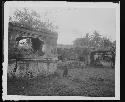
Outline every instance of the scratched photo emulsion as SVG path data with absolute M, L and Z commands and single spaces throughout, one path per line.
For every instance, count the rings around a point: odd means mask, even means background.
M 8 26 L 8 54 L 7 77 L 7 95 L 30 96 L 74 96 L 97 97 L 115 97 L 115 70 L 116 48 L 116 8 L 91 8 L 69 7 L 71 6 L 63 7 L 43 7 L 39 5 L 38 7 L 18 7 L 10 7 L 8 15 L 9 15 Z

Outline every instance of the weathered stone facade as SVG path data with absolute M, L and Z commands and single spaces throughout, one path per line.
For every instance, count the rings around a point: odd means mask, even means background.
M 41 54 L 43 49 L 43 46 L 40 46 L 40 49 L 36 52 L 31 51 L 31 53 L 29 54 L 24 54 L 24 58 L 29 58 L 34 60 L 30 61 L 23 61 L 26 63 L 23 63 L 20 61 L 17 62 L 17 69 L 15 73 L 15 75 L 20 76 L 20 75 L 22 76 L 27 72 L 25 71 L 30 71 L 35 74 L 33 75 L 36 76 L 39 74 L 46 73 L 46 74 L 49 73 L 53 73 L 56 69 L 57 68 L 56 65 L 56 60 L 55 62 L 56 56 L 56 50 L 58 34 L 56 32 L 46 31 L 45 30 L 41 31 L 30 30 L 23 27 L 21 27 L 14 25 L 10 23 L 9 22 L 8 35 L 9 44 L 8 45 L 10 53 L 12 49 L 17 48 L 18 48 L 17 43 L 18 45 L 18 41 L 16 41 L 17 38 L 22 37 L 37 38 L 44 42 L 44 51 L 45 53 L 43 55 Z M 11 75 L 10 73 L 13 73 L 12 69 L 13 70 L 15 66 L 15 62 L 8 65 L 8 74 Z M 48 58 L 50 58 L 50 61 L 48 62 L 45 60 Z M 30 52 L 30 50 L 27 50 L 27 52 Z M 25 68 L 22 68 L 23 67 Z M 21 74 L 22 73 L 24 74 Z

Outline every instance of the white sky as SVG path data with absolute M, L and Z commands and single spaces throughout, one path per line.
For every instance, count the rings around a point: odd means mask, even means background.
M 116 9 L 114 8 L 86 8 L 68 7 L 31 7 L 30 9 L 36 10 L 37 12 L 41 14 L 42 18 L 43 19 L 46 13 L 46 17 L 56 25 L 58 26 L 58 31 L 57 29 L 58 35 L 58 39 L 57 43 L 62 44 L 72 44 L 72 41 L 76 39 L 77 38 L 82 37 L 87 33 L 93 34 L 91 33 L 95 31 L 93 30 L 97 30 L 100 34 L 109 38 L 112 40 L 115 40 L 116 32 Z M 11 8 L 10 11 L 11 14 L 15 8 Z

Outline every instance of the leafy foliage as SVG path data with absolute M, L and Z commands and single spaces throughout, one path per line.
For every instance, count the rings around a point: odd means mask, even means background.
M 26 28 L 26 29 L 38 31 L 53 32 L 56 28 L 57 27 L 53 25 L 53 23 L 48 20 L 44 21 L 42 19 L 40 15 L 41 14 L 39 14 L 35 11 L 31 10 L 27 8 L 23 8 L 21 9 L 16 9 L 16 10 L 12 16 L 9 16 L 9 24 L 12 24 L 17 26 Z M 15 55 L 13 51 L 15 43 L 13 38 L 12 40 L 11 38 L 13 35 L 11 34 L 14 34 L 14 31 L 9 31 L 9 47 L 8 45 L 9 49 L 9 56 L 11 56 Z M 38 49 L 39 50 L 41 42 L 37 40 L 35 41 L 36 40 L 31 40 L 33 41 L 32 46 L 32 47 L 35 53 Z M 28 55 L 32 54 L 29 52 L 31 52 L 28 48 L 27 52 L 26 49 L 21 49 L 21 51 L 17 53 L 23 53 L 27 55 Z M 39 55 L 43 54 L 41 51 Z M 20 32 L 19 34 L 21 34 Z
M 95 32 L 94 30 L 93 35 L 90 36 L 88 32 L 85 37 L 81 38 L 77 38 L 74 42 L 74 46 L 81 47 L 92 47 L 97 49 L 98 48 L 107 48 L 112 46 L 113 45 L 113 41 L 112 43 L 108 38 L 104 37 L 102 37 L 96 30 Z
M 12 23 L 20 26 L 23 27 L 36 30 L 40 31 L 42 30 L 46 30 L 53 31 L 56 27 L 57 29 L 57 27 L 53 25 L 53 23 L 48 20 L 47 21 L 43 21 L 42 22 L 41 17 L 36 11 L 30 10 L 27 8 L 23 8 L 22 10 L 20 9 L 21 10 L 17 9 L 14 13 L 14 15 L 9 17 L 9 22 L 13 22 Z

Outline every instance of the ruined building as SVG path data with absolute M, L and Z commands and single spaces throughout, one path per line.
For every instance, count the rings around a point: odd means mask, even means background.
M 8 55 L 9 60 L 8 67 L 8 74 L 11 75 L 11 74 L 15 73 L 16 76 L 25 76 L 26 73 L 29 72 L 33 74 L 33 76 L 37 76 L 39 74 L 44 74 L 53 73 L 56 69 L 56 50 L 58 34 L 55 32 L 50 31 L 48 30 L 38 31 L 15 25 L 11 23 L 9 23 L 8 32 Z M 14 72 L 13 71 L 15 67 L 16 69 L 16 71 Z M 18 59 L 18 62 L 17 60 L 14 59 Z M 17 64 L 16 62 L 17 61 Z

